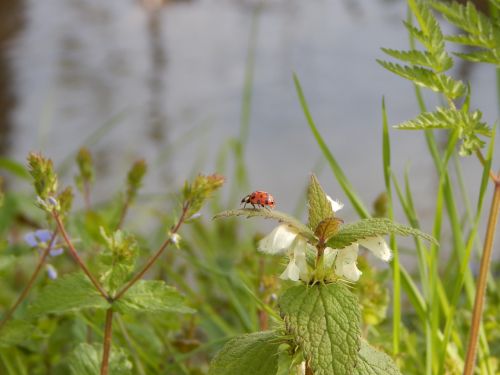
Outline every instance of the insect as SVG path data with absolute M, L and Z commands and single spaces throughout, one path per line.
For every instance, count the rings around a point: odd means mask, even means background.
M 241 204 L 244 204 L 244 209 L 247 204 L 251 204 L 255 208 L 255 206 L 259 206 L 263 208 L 275 208 L 275 202 L 274 197 L 270 194 L 266 192 L 262 191 L 256 191 L 246 196 L 241 200 Z

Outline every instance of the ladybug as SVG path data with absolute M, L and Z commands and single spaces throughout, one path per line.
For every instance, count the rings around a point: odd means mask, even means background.
M 256 191 L 246 196 L 241 200 L 241 204 L 244 204 L 244 209 L 246 206 L 246 204 L 251 204 L 254 209 L 256 205 L 265 208 L 275 208 L 275 203 L 274 199 L 272 195 L 266 192 L 262 191 Z

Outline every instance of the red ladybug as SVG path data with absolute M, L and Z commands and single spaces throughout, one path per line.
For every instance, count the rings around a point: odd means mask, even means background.
M 246 196 L 241 200 L 241 204 L 244 204 L 244 209 L 246 206 L 246 204 L 251 204 L 254 209 L 256 205 L 265 208 L 265 207 L 270 208 L 275 208 L 275 203 L 274 199 L 272 195 L 266 192 L 262 191 L 256 191 Z

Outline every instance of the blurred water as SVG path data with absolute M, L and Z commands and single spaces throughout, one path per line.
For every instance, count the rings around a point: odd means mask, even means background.
M 255 3 L 250 1 L 206 0 L 172 3 L 151 14 L 136 0 L 31 0 L 26 2 L 25 27 L 14 42 L 10 51 L 18 105 L 10 115 L 15 130 L 10 134 L 11 156 L 22 161 L 30 150 L 42 150 L 58 162 L 73 154 L 87 138 L 109 121 L 116 125 L 90 146 L 100 165 L 98 194 L 110 194 L 122 179 L 131 161 L 144 156 L 153 167 L 145 188 L 149 192 L 159 192 L 180 184 L 189 174 L 214 171 L 216 156 L 226 140 L 238 134 L 247 47 Z M 370 203 L 383 189 L 381 150 L 381 101 L 384 94 L 391 124 L 411 118 L 419 113 L 410 83 L 389 74 L 376 64 L 375 59 L 383 57 L 379 47 L 407 48 L 407 37 L 401 22 L 406 13 L 404 1 L 380 1 L 274 0 L 267 2 L 259 18 L 251 123 L 246 155 L 252 189 L 268 190 L 274 194 L 282 211 L 292 211 L 302 193 L 309 173 L 322 158 L 303 116 L 293 87 L 292 72 L 296 72 L 300 78 L 314 117 L 330 148 L 363 198 Z M 433 217 L 435 180 L 421 133 L 392 131 L 394 171 L 400 176 L 408 165 L 419 210 L 425 217 Z M 493 67 L 482 66 L 472 72 L 474 100 L 491 123 L 497 118 Z M 320 178 L 331 195 L 346 201 L 328 168 L 324 168 Z M 473 192 L 478 184 L 477 161 L 464 160 L 468 186 Z M 353 210 L 346 206 L 344 216 L 349 219 L 355 217 Z

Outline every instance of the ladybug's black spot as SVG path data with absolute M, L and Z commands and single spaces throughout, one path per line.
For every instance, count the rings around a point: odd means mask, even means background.
M 261 202 L 260 200 L 261 199 L 257 200 L 257 204 L 259 204 L 260 206 Z

